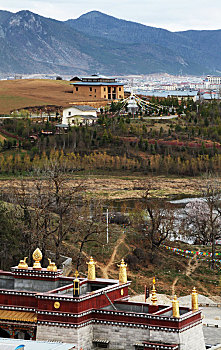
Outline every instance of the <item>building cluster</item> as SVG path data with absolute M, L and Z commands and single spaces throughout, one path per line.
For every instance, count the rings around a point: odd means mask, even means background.
M 131 282 L 127 278 L 127 266 L 123 259 L 119 265 L 119 276 L 117 280 L 96 278 L 96 264 L 93 258 L 89 259 L 87 277 L 82 277 L 76 272 L 74 278 L 64 276 L 54 263 L 50 261 L 46 269 L 41 267 L 42 254 L 38 247 L 33 254 L 33 266 L 28 266 L 26 257 L 20 261 L 18 265 L 12 268 L 10 272 L 0 271 L 0 337 L 27 339 L 42 341 L 56 341 L 74 344 L 75 349 L 88 350 L 102 348 L 136 350 L 144 349 L 153 350 L 205 350 L 204 339 L 202 329 L 202 316 L 198 306 L 197 291 L 193 289 L 192 298 L 192 308 L 184 307 L 179 307 L 178 301 L 175 296 L 171 305 L 159 305 L 157 299 L 155 279 L 153 283 L 151 303 L 146 303 L 130 301 L 128 291 Z
M 150 96 L 154 95 L 155 96 L 163 97 L 172 96 L 187 96 L 199 98 L 199 92 L 202 99 L 220 98 L 221 86 L 221 76 L 209 76 L 205 77 L 185 76 L 174 76 L 167 74 L 151 74 L 153 75 L 141 76 L 122 77 L 121 80 L 125 85 L 125 90 L 130 91 L 132 90 L 138 93 Z
M 98 75 L 93 75 L 86 77 L 79 77 L 77 76 L 71 79 L 71 84 L 73 87 L 73 94 L 72 101 L 67 107 L 63 109 L 62 123 L 57 125 L 58 130 L 64 129 L 64 130 L 71 126 L 88 125 L 93 125 L 97 120 L 97 112 L 98 108 L 103 107 L 109 104 L 113 101 L 116 102 L 124 99 L 124 83 L 117 82 L 115 78 L 102 76 Z

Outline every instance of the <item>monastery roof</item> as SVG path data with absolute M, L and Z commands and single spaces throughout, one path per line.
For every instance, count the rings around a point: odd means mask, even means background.
M 86 86 L 90 85 L 91 86 L 121 86 L 125 85 L 123 83 L 113 82 L 82 82 L 81 81 L 77 82 L 71 83 L 71 85 Z

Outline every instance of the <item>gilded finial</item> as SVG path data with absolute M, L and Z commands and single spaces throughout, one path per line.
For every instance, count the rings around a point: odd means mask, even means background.
M 33 269 L 40 270 L 42 269 L 40 261 L 42 260 L 42 253 L 38 247 L 33 253 L 33 260 L 35 261 L 33 265 Z
M 192 291 L 192 311 L 197 311 L 199 310 L 198 303 L 198 294 L 195 287 L 194 287 Z
M 75 280 L 79 280 L 78 279 L 79 274 L 77 270 L 76 269 L 74 276 L 75 274 Z
M 77 270 L 76 269 L 74 276 L 75 274 L 75 278 L 73 282 L 73 297 L 79 297 L 80 293 L 80 282 L 78 278 L 79 274 Z
M 173 313 L 173 317 L 178 318 L 180 317 L 179 306 L 179 302 L 176 295 L 175 295 L 173 300 L 172 303 Z
M 28 269 L 28 264 L 26 263 L 27 257 L 25 257 L 24 260 L 20 260 L 18 267 L 20 269 Z
M 154 276 L 153 281 L 152 295 L 151 299 L 152 305 L 157 305 L 157 298 L 155 285 L 156 281 Z
M 95 268 L 96 263 L 95 263 L 93 258 L 91 255 L 90 261 L 86 264 L 88 264 L 88 280 L 94 280 L 96 279 Z
M 57 272 L 57 267 L 54 262 L 50 261 L 52 260 L 48 258 L 49 264 L 47 268 L 47 271 L 56 272 Z
M 122 259 L 121 262 L 121 264 L 117 266 L 120 267 L 119 274 L 119 283 L 127 283 L 127 263 L 126 265 L 124 259 Z

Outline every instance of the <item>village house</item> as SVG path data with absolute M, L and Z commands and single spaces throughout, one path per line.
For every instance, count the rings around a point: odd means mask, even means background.
M 97 109 L 92 107 L 88 105 L 74 105 L 63 109 L 62 125 L 70 126 L 89 125 L 93 125 L 97 120 Z
M 124 99 L 124 84 L 117 82 L 115 78 L 95 75 L 87 77 L 74 77 L 71 81 L 71 85 L 73 86 L 73 90 L 74 100 L 83 101 L 107 101 L 119 100 Z

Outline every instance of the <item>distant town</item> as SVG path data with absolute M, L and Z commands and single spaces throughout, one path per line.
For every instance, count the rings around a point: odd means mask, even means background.
M 163 97 L 173 96 L 182 97 L 188 96 L 193 98 L 194 101 L 201 99 L 203 100 L 220 99 L 221 95 L 221 76 L 214 76 L 210 75 L 200 76 L 172 75 L 165 73 L 158 73 L 154 74 L 142 75 L 115 76 L 113 77 L 120 83 L 124 84 L 124 88 L 125 92 L 132 92 L 139 94 L 150 96 Z M 0 76 L 0 80 L 32 79 L 58 79 L 69 80 L 73 77 L 68 75 L 60 76 L 56 75 L 34 74 L 28 75 L 16 74 L 14 75 L 4 75 Z

